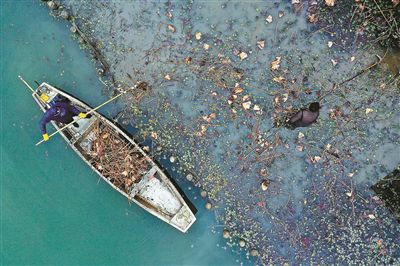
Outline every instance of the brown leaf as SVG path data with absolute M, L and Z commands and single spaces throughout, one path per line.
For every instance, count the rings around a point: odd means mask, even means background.
M 242 105 L 245 110 L 246 110 L 250 109 L 251 105 L 251 101 L 246 101 L 248 102 L 243 102 Z
M 202 35 L 202 33 L 200 32 L 196 32 L 195 34 L 195 38 L 196 40 L 200 40 Z
M 259 40 L 258 42 L 257 40 L 257 45 L 260 50 L 262 50 L 263 49 L 265 44 L 265 40 Z
M 175 27 L 173 25 L 169 24 L 168 27 L 168 28 L 171 32 L 175 33 L 176 31 Z
M 325 4 L 328 6 L 334 6 L 336 2 L 336 0 L 325 0 Z
M 235 86 L 234 90 L 234 94 L 238 94 L 244 91 L 244 89 L 240 87 L 239 83 L 236 83 Z
M 271 64 L 271 70 L 278 70 L 280 66 L 280 63 L 281 57 L 276 57 L 276 61 L 275 59 Z
M 212 120 L 212 119 L 216 118 L 217 114 L 216 116 L 216 113 L 212 113 L 208 115 L 202 117 L 203 119 L 204 120 L 210 123 Z
M 312 14 L 308 16 L 308 21 L 311 23 L 316 23 L 318 21 L 318 17 L 317 14 Z
M 274 77 L 273 80 L 274 81 L 278 83 L 282 83 L 281 84 L 285 82 L 286 80 L 284 77 L 280 76 L 278 77 Z
M 240 59 L 243 60 L 247 58 L 248 57 L 247 53 L 243 52 L 240 52 L 239 55 Z
M 192 60 L 192 58 L 190 57 L 186 57 L 184 60 L 184 61 L 186 64 L 190 64 Z

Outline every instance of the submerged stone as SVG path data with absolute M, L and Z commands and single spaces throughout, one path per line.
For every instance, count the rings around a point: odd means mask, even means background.
M 223 237 L 226 239 L 230 237 L 230 233 L 229 230 L 225 229 L 223 232 Z
M 395 216 L 398 222 L 400 223 L 400 165 L 394 171 L 385 177 L 380 181 L 376 184 L 371 187 L 377 194 L 381 200 L 385 202 L 385 204 L 391 211 Z

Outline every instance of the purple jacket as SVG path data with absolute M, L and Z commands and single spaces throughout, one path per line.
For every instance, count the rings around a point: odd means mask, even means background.
M 61 122 L 62 123 L 67 124 L 73 121 L 73 116 L 77 116 L 80 112 L 78 109 L 69 103 L 63 102 L 56 102 L 53 106 L 46 111 L 43 116 L 39 123 L 42 134 L 46 134 L 46 124 L 51 121 Z

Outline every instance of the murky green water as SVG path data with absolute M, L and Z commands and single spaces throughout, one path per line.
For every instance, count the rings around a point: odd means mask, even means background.
M 1 180 L 1 239 L 0 264 L 223 264 L 227 265 L 238 264 L 240 257 L 226 249 L 220 235 L 213 235 L 209 227 L 214 225 L 214 216 L 209 212 L 203 211 L 204 201 L 197 199 L 199 192 L 187 184 L 182 184 L 189 198 L 193 199 L 198 210 L 197 221 L 187 234 L 182 234 L 134 205 L 129 206 L 127 200 L 99 179 L 64 142 L 59 136 L 39 147 L 34 145 L 40 138 L 38 123 L 41 115 L 28 90 L 16 77 L 20 74 L 33 86 L 34 80 L 47 81 L 64 89 L 94 106 L 107 99 L 100 91 L 101 86 L 91 61 L 71 38 L 66 25 L 52 19 L 48 14 L 47 8 L 38 5 L 37 1 L 1 1 L 1 145 L 0 160 Z M 108 106 L 106 113 L 115 111 L 116 106 Z

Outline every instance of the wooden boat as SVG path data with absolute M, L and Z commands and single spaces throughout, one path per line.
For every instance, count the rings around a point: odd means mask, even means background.
M 75 125 L 69 126 L 60 133 L 74 151 L 105 181 L 120 193 L 150 213 L 164 221 L 182 232 L 186 232 L 196 220 L 195 215 L 183 198 L 181 194 L 171 181 L 150 156 L 146 154 L 140 146 L 120 128 L 97 112 L 93 112 L 91 117 L 77 120 Z M 44 113 L 55 101 L 66 101 L 72 104 L 83 112 L 88 112 L 92 108 L 68 94 L 46 83 L 42 83 L 32 95 Z M 52 123 L 57 130 L 64 125 L 53 121 Z

